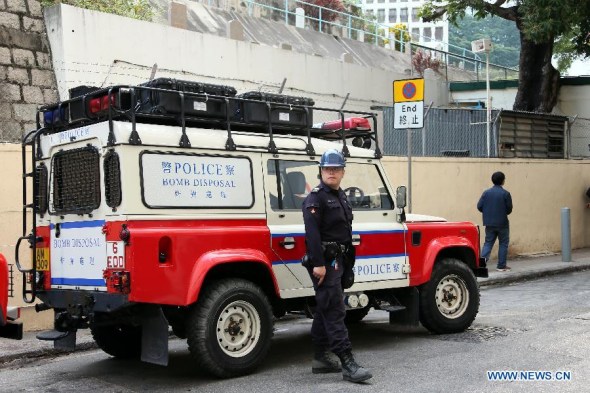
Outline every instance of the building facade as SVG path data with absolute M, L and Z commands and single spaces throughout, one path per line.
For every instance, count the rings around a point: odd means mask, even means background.
M 407 26 L 413 42 L 436 49 L 443 50 L 448 50 L 448 39 L 449 29 L 447 20 L 432 22 L 424 22 L 418 15 L 420 8 L 424 5 L 424 1 L 418 0 L 362 0 L 361 6 L 364 12 L 369 15 L 375 16 L 378 23 L 388 26 L 392 26 L 401 23 Z

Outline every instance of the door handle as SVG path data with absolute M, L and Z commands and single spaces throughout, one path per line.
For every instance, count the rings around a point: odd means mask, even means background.
M 356 234 L 352 235 L 352 245 L 356 246 L 360 245 L 361 241 L 361 236 L 359 234 Z
M 296 243 L 293 237 L 285 237 L 284 240 L 280 241 L 279 244 L 286 249 L 288 249 L 289 250 L 294 248 L 296 244 Z

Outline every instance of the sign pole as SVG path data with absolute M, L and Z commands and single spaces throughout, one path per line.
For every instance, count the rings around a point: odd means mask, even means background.
M 408 168 L 408 185 L 407 190 L 408 202 L 407 204 L 408 208 L 408 212 L 411 213 L 412 211 L 412 153 L 411 149 L 412 143 L 412 129 L 407 127 L 407 146 Z
M 486 131 L 487 153 L 487 157 L 490 158 L 490 133 L 491 113 L 490 90 L 489 64 L 489 51 L 486 51 L 486 90 L 487 94 L 486 101 Z
M 412 130 L 418 128 L 423 128 L 424 120 L 424 79 L 420 78 L 397 80 L 393 82 L 394 120 L 394 130 L 406 130 L 407 146 L 408 173 L 407 188 L 407 204 L 408 212 L 412 213 Z M 422 150 L 424 155 L 424 145 Z

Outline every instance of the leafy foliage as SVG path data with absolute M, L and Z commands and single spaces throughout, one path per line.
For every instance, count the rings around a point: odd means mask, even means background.
M 419 48 L 412 57 L 412 61 L 413 69 L 418 73 L 420 77 L 424 77 L 424 71 L 427 69 L 431 69 L 438 73 L 440 68 L 441 64 L 440 60 L 433 57 L 431 53 L 427 53 Z
M 483 19 L 478 20 L 468 13 L 461 21 L 459 25 L 449 25 L 449 43 L 464 48 L 471 48 L 471 41 L 490 37 L 493 43 L 493 50 L 490 54 L 490 63 L 501 65 L 508 67 L 515 67 L 519 65 L 520 41 L 518 30 L 513 22 L 501 18 L 489 16 Z M 454 52 L 452 46 L 449 51 Z
M 153 11 L 148 1 L 149 0 L 41 0 L 42 6 L 47 7 L 59 3 L 66 4 L 82 8 L 123 16 L 141 20 L 151 21 L 153 15 Z
M 550 112 L 556 104 L 559 87 L 559 73 L 550 63 L 555 50 L 555 41 L 562 38 L 564 43 L 569 42 L 577 55 L 590 56 L 590 0 L 448 0 L 444 1 L 427 0 L 419 15 L 426 21 L 436 20 L 446 14 L 449 21 L 456 25 L 464 18 L 468 9 L 472 10 L 476 19 L 482 19 L 489 15 L 496 16 L 514 22 L 520 34 L 521 53 L 519 59 L 519 87 L 515 100 L 514 109 L 527 111 Z M 566 46 L 558 46 L 556 50 L 568 50 Z
M 590 56 L 590 0 L 498 0 L 494 1 L 476 0 L 449 0 L 445 1 L 427 0 L 420 12 L 420 16 L 427 20 L 434 20 L 446 15 L 451 24 L 458 26 L 466 16 L 467 11 L 471 11 L 476 19 L 482 19 L 488 16 L 496 16 L 514 22 L 519 30 L 524 33 L 525 38 L 537 44 L 541 43 L 552 42 L 558 37 L 563 36 L 569 37 L 577 54 Z M 571 34 L 575 31 L 575 36 Z
M 323 21 L 333 22 L 341 16 L 336 12 L 328 11 L 332 10 L 340 12 L 344 12 L 345 10 L 344 6 L 341 0 L 312 0 L 307 3 L 301 4 L 306 16 L 317 19 L 321 19 Z M 321 9 L 321 16 L 320 13 L 320 8 L 315 6 L 324 7 L 330 10 Z
M 403 23 L 399 23 L 389 28 L 389 33 L 394 35 L 395 41 L 395 50 L 403 52 L 405 49 L 405 45 L 410 42 L 411 38 L 408 29 L 407 25 Z

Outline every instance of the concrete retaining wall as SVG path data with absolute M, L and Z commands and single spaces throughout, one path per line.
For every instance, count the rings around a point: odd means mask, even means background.
M 57 98 L 56 84 L 50 58 L 50 50 L 46 36 L 41 6 L 38 0 L 6 0 L 0 2 L 0 125 L 0 141 L 19 141 L 24 131 L 29 131 L 35 128 L 36 109 L 38 105 L 55 102 Z

